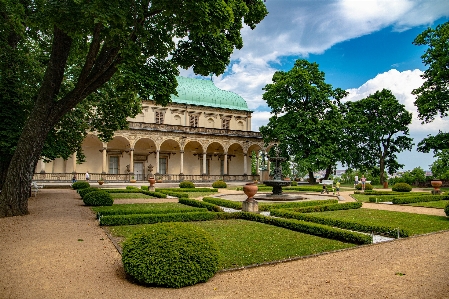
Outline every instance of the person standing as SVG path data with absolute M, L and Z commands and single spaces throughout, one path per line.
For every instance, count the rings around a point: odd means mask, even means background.
M 89 181 L 90 180 L 90 176 L 88 172 L 87 171 L 85 175 L 86 181 Z
M 356 174 L 354 181 L 354 187 L 355 189 L 358 184 L 358 177 Z
M 365 189 L 366 178 L 362 175 L 361 181 L 362 187 L 363 192 Z
M 339 196 L 340 194 L 339 195 L 340 185 L 340 181 L 337 181 L 336 186 L 337 195 Z

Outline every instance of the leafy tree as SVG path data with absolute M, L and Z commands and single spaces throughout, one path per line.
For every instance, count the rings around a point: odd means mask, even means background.
M 449 149 L 445 149 L 435 154 L 436 160 L 430 165 L 433 177 L 436 178 L 447 180 L 449 179 Z
M 409 131 L 408 126 L 412 120 L 412 114 L 406 110 L 404 105 L 400 104 L 393 94 L 388 89 L 383 89 L 382 91 L 378 91 L 364 99 L 358 101 L 345 103 L 345 113 L 346 127 L 345 132 L 351 145 L 347 147 L 346 163 L 350 166 L 361 169 L 362 171 L 369 170 L 379 167 L 380 184 L 385 181 L 385 169 L 391 174 L 403 166 L 397 162 L 397 158 L 396 153 L 406 150 L 411 150 L 413 143 L 412 138 L 408 137 Z
M 422 76 L 425 80 L 422 86 L 412 91 L 412 93 L 417 96 L 415 102 L 419 113 L 418 117 L 426 123 L 432 122 L 438 115 L 441 117 L 447 117 L 449 109 L 449 22 L 439 25 L 434 29 L 428 28 L 416 37 L 413 43 L 416 45 L 428 45 L 426 52 L 421 57 L 423 62 L 428 68 Z M 431 150 L 438 151 L 449 148 L 449 132 L 440 132 L 435 136 L 429 136 L 418 143 L 418 150 L 422 152 L 428 152 Z
M 342 119 L 337 105 L 342 98 L 348 94 L 340 88 L 335 89 L 329 84 L 325 83 L 325 73 L 319 70 L 317 63 L 311 63 L 306 60 L 298 59 L 291 70 L 287 72 L 281 71 L 275 72 L 272 79 L 273 84 L 267 84 L 264 88 L 263 98 L 271 109 L 273 115 L 266 126 L 262 126 L 260 130 L 266 143 L 273 140 L 277 141 L 288 157 L 293 156 L 295 161 L 301 160 L 303 165 L 308 169 L 310 179 L 314 179 L 313 172 L 317 170 L 326 169 L 328 177 L 336 162 L 340 160 L 342 153 L 339 146 L 339 138 L 341 130 Z
M 195 73 L 205 75 L 222 73 L 228 64 L 230 55 L 235 48 L 240 49 L 243 45 L 240 31 L 244 23 L 253 28 L 268 14 L 262 0 L 238 0 L 226 1 L 204 0 L 147 0 L 117 1 L 94 0 L 62 1 L 0 0 L 0 91 L 1 116 L 5 121 L 0 126 L 5 155 L 0 160 L 1 182 L 0 217 L 28 214 L 28 196 L 32 175 L 39 159 L 43 153 L 48 158 L 65 157 L 78 148 L 88 129 L 99 130 L 99 137 L 104 140 L 110 138 L 115 130 L 126 126 L 126 117 L 135 115 L 139 111 L 141 99 L 151 99 L 162 105 L 169 103 L 171 94 L 176 94 L 178 68 L 192 68 Z

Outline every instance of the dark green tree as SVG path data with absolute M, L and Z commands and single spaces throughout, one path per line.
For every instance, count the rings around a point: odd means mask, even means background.
M 384 89 L 358 101 L 345 103 L 344 111 L 346 124 L 345 133 L 346 139 L 346 148 L 345 163 L 352 168 L 364 171 L 379 168 L 380 183 L 385 182 L 385 170 L 392 174 L 403 166 L 397 162 L 397 158 L 396 154 L 405 150 L 411 150 L 413 138 L 408 137 L 409 131 L 408 125 L 412 122 L 412 114 L 406 110 L 404 105 L 400 104 L 390 90 Z
M 435 178 L 447 180 L 449 179 L 449 149 L 445 149 L 436 153 L 435 156 L 436 160 L 430 165 L 433 177 Z
M 423 62 L 428 68 L 421 77 L 426 80 L 422 86 L 416 89 L 412 92 L 416 97 L 415 103 L 419 113 L 418 117 L 426 123 L 432 122 L 438 115 L 441 117 L 447 117 L 449 110 L 449 22 L 439 25 L 434 29 L 428 28 L 416 37 L 413 43 L 416 45 L 424 45 L 428 46 L 426 51 L 421 57 Z M 429 136 L 418 143 L 418 151 L 425 152 L 432 150 L 435 152 L 445 149 L 449 149 L 449 133 L 440 131 L 436 136 Z
M 103 140 L 109 139 L 115 129 L 126 127 L 126 117 L 135 115 L 139 111 L 141 99 L 151 99 L 162 105 L 169 103 L 171 94 L 176 94 L 178 67 L 187 68 L 192 67 L 194 72 L 202 75 L 219 74 L 224 71 L 235 48 L 240 49 L 243 45 L 240 31 L 245 23 L 253 29 L 268 13 L 262 0 L 231 0 L 227 1 L 205 0 L 112 0 L 70 0 L 64 1 L 0 0 L 0 98 L 2 122 L 0 126 L 5 155 L 0 161 L 1 180 L 0 217 L 27 214 L 30 183 L 37 162 L 43 154 L 48 158 L 64 157 L 78 148 L 88 129 L 98 129 Z
M 325 73 L 320 71 L 317 63 L 311 63 L 306 60 L 298 59 L 291 70 L 287 72 L 279 71 L 275 72 L 272 79 L 273 84 L 267 84 L 264 88 L 263 98 L 271 109 L 273 115 L 266 126 L 261 127 L 260 130 L 266 143 L 276 140 L 284 152 L 295 161 L 300 163 L 308 170 L 310 179 L 314 179 L 313 172 L 319 170 L 326 169 L 328 177 L 335 164 L 341 160 L 342 153 L 339 143 L 342 130 L 342 118 L 338 106 L 340 100 L 348 94 L 340 88 L 335 89 L 329 84 L 325 83 Z

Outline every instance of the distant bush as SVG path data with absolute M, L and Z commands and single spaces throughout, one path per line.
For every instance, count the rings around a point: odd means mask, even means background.
M 135 189 L 139 190 L 139 187 L 135 186 L 126 186 L 126 189 L 129 190 L 137 190 Z
M 182 188 L 195 188 L 195 186 L 193 182 L 189 181 L 182 181 L 181 183 L 180 181 L 179 187 Z
M 78 181 L 80 182 L 76 182 L 72 184 L 72 188 L 76 190 L 81 189 L 89 188 L 90 186 L 91 185 L 87 182 L 83 181 Z
M 224 181 L 220 180 L 216 181 L 212 184 L 213 189 L 214 188 L 226 188 L 227 186 L 227 185 Z
M 298 183 L 296 181 L 292 181 L 291 184 L 291 186 L 298 186 Z
M 413 189 L 412 188 L 409 184 L 405 183 L 396 183 L 392 188 L 393 191 L 400 192 L 409 192 Z
M 84 204 L 90 206 L 111 206 L 113 203 L 113 199 L 109 193 L 105 191 L 101 190 L 95 192 L 91 192 L 85 195 L 83 199 Z
M 149 191 L 149 186 L 141 186 L 141 190 L 145 191 Z
M 444 209 L 446 216 L 449 216 L 449 202 L 445 207 Z
M 196 284 L 201 282 L 205 282 L 215 275 L 218 270 L 219 260 L 219 252 L 218 247 L 210 235 L 200 228 L 191 224 L 177 223 L 160 223 L 151 226 L 151 231 L 136 235 L 124 242 L 122 258 L 125 272 L 141 283 L 165 287 L 178 288 Z
M 373 190 L 373 186 L 371 184 L 367 183 L 365 183 L 365 190 Z M 356 185 L 356 189 L 358 190 L 362 190 L 362 184 L 360 183 Z

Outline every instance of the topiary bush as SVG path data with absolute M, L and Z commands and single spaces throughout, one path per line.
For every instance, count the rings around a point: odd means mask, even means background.
M 409 192 L 413 189 L 412 188 L 409 184 L 405 183 L 396 183 L 392 188 L 393 191 L 400 192 Z
M 91 192 L 87 194 L 83 197 L 83 201 L 85 205 L 92 206 L 111 206 L 113 203 L 113 199 L 111 195 L 107 192 L 102 190 L 98 190 L 100 191 Z
M 447 204 L 446 205 L 444 209 L 446 216 L 449 216 L 449 203 Z
M 181 183 L 180 181 L 179 187 L 182 188 L 195 188 L 195 186 L 193 182 L 189 181 L 182 181 Z
M 373 190 L 373 186 L 371 184 L 367 183 L 365 183 L 365 190 Z M 360 183 L 356 185 L 356 189 L 358 190 L 362 190 L 362 184 Z
M 226 188 L 227 186 L 227 185 L 224 181 L 220 180 L 216 181 L 212 184 L 213 189 L 214 188 Z
M 292 181 L 291 184 L 291 186 L 298 186 L 298 183 L 296 181 Z
M 89 188 L 90 186 L 91 185 L 87 182 L 83 181 L 78 181 L 80 182 L 76 182 L 72 184 L 72 188 L 75 190 Z
M 219 260 L 219 252 L 218 247 L 210 235 L 200 228 L 194 225 L 185 223 L 159 223 L 151 225 L 150 229 L 143 233 L 135 235 L 124 242 L 123 246 L 122 261 L 124 266 L 125 272 L 140 283 L 166 287 L 179 288 L 186 286 L 193 285 L 200 282 L 205 282 L 215 275 L 218 270 Z
M 87 194 L 92 192 L 99 191 L 100 189 L 96 187 L 90 187 L 88 188 L 80 189 L 78 192 L 82 199 L 83 198 L 87 195 Z

